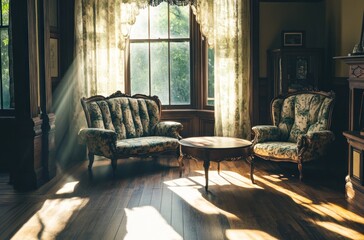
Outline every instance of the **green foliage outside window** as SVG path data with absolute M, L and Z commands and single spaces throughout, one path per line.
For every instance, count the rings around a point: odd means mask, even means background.
M 13 104 L 11 102 L 11 91 L 10 82 L 9 59 L 9 0 L 2 0 L 1 3 L 2 10 L 1 13 L 0 36 L 1 68 L 1 84 L 2 92 L 0 93 L 1 99 L 1 105 L 0 109 L 8 109 L 13 107 Z
M 176 6 L 169 6 L 165 2 L 155 7 L 150 7 L 150 16 L 148 17 L 148 9 L 142 10 L 139 15 L 134 26 L 132 28 L 130 37 L 131 41 L 130 46 L 130 70 L 131 94 L 140 93 L 158 95 L 164 105 L 189 105 L 191 97 L 190 90 L 190 33 L 189 6 L 180 7 Z M 149 22 L 150 33 L 148 38 L 148 19 L 153 20 Z

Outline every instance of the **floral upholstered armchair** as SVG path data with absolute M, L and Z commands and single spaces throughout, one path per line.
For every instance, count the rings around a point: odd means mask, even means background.
M 332 92 L 325 92 L 305 91 L 292 93 L 285 96 L 280 96 L 272 100 L 271 105 L 271 113 L 273 125 L 268 125 L 254 126 L 252 129 L 255 135 L 253 142 L 253 156 L 268 160 L 279 161 L 290 161 L 298 164 L 299 176 L 301 181 L 303 177 L 302 170 L 302 163 L 320 158 L 325 154 L 328 147 L 334 140 L 334 134 L 329 130 L 331 122 L 331 117 L 335 99 L 335 94 Z M 254 165 L 253 163 L 251 172 L 253 173 Z
M 87 145 L 89 162 L 88 169 L 91 170 L 94 160 L 94 155 L 103 156 L 110 159 L 114 175 L 117 165 L 117 159 L 125 158 L 135 156 L 142 156 L 157 155 L 163 152 L 170 151 L 174 151 L 177 158 L 179 155 L 179 146 L 180 132 L 183 127 L 181 123 L 169 121 L 160 121 L 161 115 L 161 102 L 157 96 L 149 96 L 138 94 L 129 96 L 118 91 L 107 98 L 99 95 L 88 98 L 82 98 L 81 101 L 86 117 L 88 128 L 81 129 L 79 133 L 79 140 Z M 179 162 L 181 168 L 182 163 Z

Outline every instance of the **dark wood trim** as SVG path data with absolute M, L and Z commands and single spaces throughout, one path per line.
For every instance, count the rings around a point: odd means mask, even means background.
M 252 47 L 251 56 L 251 77 L 250 92 L 252 93 L 251 97 L 250 110 L 251 122 L 252 126 L 259 124 L 260 115 L 258 110 L 260 106 L 259 97 L 260 88 L 259 90 L 259 1 L 251 0 L 251 39 L 251 49 Z
M 41 185 L 51 177 L 55 171 L 55 160 L 51 153 L 55 151 L 49 146 L 54 143 L 55 116 L 50 113 L 52 102 L 52 92 L 49 68 L 49 36 L 48 1 L 38 0 L 28 0 L 26 1 L 11 1 L 11 8 L 12 27 L 11 32 L 13 52 L 13 72 L 15 91 L 15 119 L 17 148 L 14 154 L 16 156 L 11 171 L 11 181 L 16 189 L 23 190 L 33 189 Z M 52 165 L 53 169 L 48 168 Z
M 175 109 L 171 110 L 162 110 L 161 121 L 176 121 L 181 123 L 184 127 L 181 134 L 183 138 L 187 137 L 198 136 L 209 136 L 214 135 L 214 111 L 202 109 Z

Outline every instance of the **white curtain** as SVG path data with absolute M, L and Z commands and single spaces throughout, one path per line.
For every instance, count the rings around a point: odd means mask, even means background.
M 215 58 L 215 135 L 249 138 L 250 132 L 249 102 L 250 96 L 249 86 L 250 64 L 250 0 L 190 0 L 192 9 L 200 25 L 202 34 L 206 37 L 210 46 L 214 48 Z M 164 0 L 130 0 L 126 1 L 114 0 L 75 0 L 76 64 L 77 72 L 74 99 L 77 99 L 75 108 L 80 110 L 79 98 L 98 94 L 108 95 L 118 90 L 124 91 L 125 75 L 126 48 L 131 25 L 133 25 L 140 8 L 145 8 L 148 4 L 156 5 Z M 187 4 L 189 0 L 166 0 L 172 4 L 183 5 Z
M 202 34 L 206 37 L 210 46 L 214 48 L 215 66 L 214 64 L 215 90 L 215 135 L 245 138 L 249 139 L 251 130 L 249 110 L 250 96 L 249 82 L 250 70 L 250 0 L 197 0 L 192 7 L 192 9 L 200 26 Z
M 98 94 L 104 95 L 108 95 L 118 90 L 124 92 L 125 72 L 124 65 L 126 60 L 125 55 L 126 47 L 131 25 L 133 25 L 140 8 L 147 6 L 148 0 L 138 0 L 125 2 L 118 0 L 76 0 L 75 7 L 76 53 L 77 66 L 81 70 L 78 77 L 80 93 L 84 96 L 90 96 Z

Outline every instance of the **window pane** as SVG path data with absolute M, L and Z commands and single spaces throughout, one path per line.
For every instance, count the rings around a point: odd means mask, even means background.
M 164 2 L 155 7 L 150 7 L 150 37 L 151 39 L 166 38 L 168 37 L 168 3 Z
M 1 64 L 2 70 L 1 68 L 2 80 L 2 84 L 3 92 L 2 90 L 3 100 L 3 108 L 5 109 L 9 109 L 10 107 L 10 99 L 9 72 L 9 55 L 8 46 L 9 42 L 8 31 L 7 29 L 2 29 L 4 30 L 1 30 Z
M 189 38 L 190 29 L 189 28 L 189 11 L 190 7 L 189 5 L 185 6 L 177 6 L 173 5 L 175 6 L 170 6 L 170 34 L 171 38 Z
M 2 18 L 3 16 L 2 22 L 3 20 L 2 25 L 9 25 L 9 0 L 2 0 Z
M 160 98 L 161 102 L 165 105 L 169 104 L 169 95 L 168 72 L 168 46 L 167 42 L 160 42 L 156 43 L 151 43 L 151 95 L 156 95 Z
M 144 8 L 139 10 L 139 15 L 137 16 L 135 24 L 131 26 L 130 37 L 132 39 L 147 39 L 148 37 L 148 8 Z
M 148 47 L 148 43 L 130 43 L 130 68 L 131 94 L 139 93 L 149 95 L 149 70 Z
M 190 104 L 190 47 L 189 42 L 174 42 L 170 44 L 171 74 L 170 79 L 171 77 L 171 105 L 185 105 Z
M 208 48 L 208 94 L 207 105 L 214 105 L 214 50 L 210 48 Z

